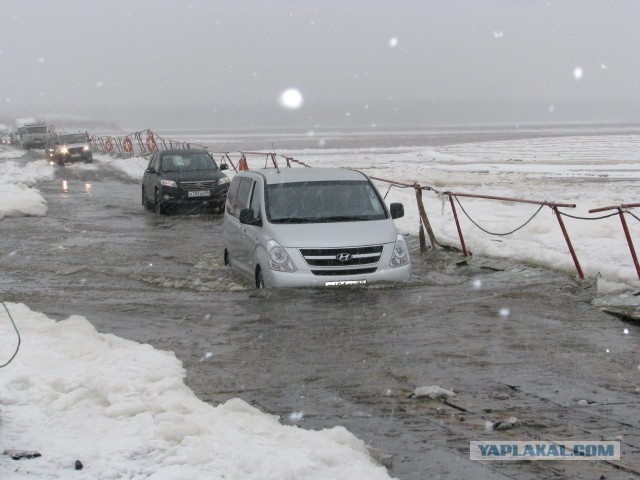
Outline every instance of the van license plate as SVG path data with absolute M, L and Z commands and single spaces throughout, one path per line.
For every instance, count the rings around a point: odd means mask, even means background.
M 367 281 L 363 279 L 364 280 L 355 280 L 335 281 L 331 281 L 325 282 L 325 286 L 334 286 L 355 285 L 367 284 Z
M 188 197 L 203 197 L 210 196 L 210 192 L 208 191 L 189 191 L 188 193 Z

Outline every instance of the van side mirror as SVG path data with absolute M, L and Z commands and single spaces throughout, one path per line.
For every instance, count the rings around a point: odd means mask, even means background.
M 263 224 L 260 218 L 255 218 L 253 209 L 247 208 L 243 208 L 240 212 L 239 220 L 241 224 L 260 226 Z
M 390 206 L 390 211 L 392 219 L 395 219 L 400 218 L 404 216 L 404 208 L 402 203 L 391 203 Z
M 221 164 L 219 166 L 220 171 L 221 170 L 228 170 L 228 165 L 225 163 Z

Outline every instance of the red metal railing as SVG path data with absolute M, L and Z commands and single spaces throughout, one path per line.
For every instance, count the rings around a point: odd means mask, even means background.
M 203 145 L 163 138 L 148 129 L 121 136 L 96 136 L 92 137 L 91 141 L 94 151 L 126 157 L 144 155 L 154 152 L 161 149 L 188 149 L 192 148 L 203 149 L 208 149 Z
M 459 203 L 458 197 L 523 203 L 550 207 L 556 217 L 579 277 L 584 280 L 584 274 L 562 217 L 569 214 L 560 212 L 559 208 L 577 208 L 572 204 L 504 197 L 453 192 L 439 192 L 434 188 L 413 183 L 408 183 L 372 176 L 371 179 L 390 184 L 389 189 L 395 186 L 402 188 L 414 188 L 420 220 L 420 239 L 421 251 L 427 250 L 423 229 L 426 229 L 433 249 L 437 246 L 446 247 L 438 242 L 432 229 L 423 203 L 422 192 L 426 190 L 447 196 L 451 207 L 463 255 L 469 255 L 465 242 L 458 214 L 454 200 Z M 162 138 L 148 129 L 117 137 L 109 136 L 98 136 L 91 139 L 94 150 L 124 156 L 144 155 L 162 149 L 177 149 L 198 148 L 207 150 L 206 146 Z M 220 156 L 221 163 L 228 163 L 235 172 L 248 169 L 248 158 L 253 157 L 263 157 L 265 161 L 263 168 L 267 168 L 270 164 L 275 168 L 279 168 L 277 159 L 285 159 L 286 167 L 290 168 L 295 164 L 305 167 L 311 167 L 305 163 L 291 157 L 271 152 L 210 152 L 215 156 Z M 639 280 L 640 278 L 640 265 L 624 214 L 630 208 L 640 208 L 640 203 L 635 203 L 591 209 L 589 213 L 617 210 Z M 234 162 L 231 156 L 236 154 L 240 157 Z M 594 218 L 582 218 L 586 220 L 598 220 Z
M 463 197 L 513 202 L 516 203 L 524 203 L 550 207 L 556 216 L 578 274 L 580 279 L 584 279 L 584 275 L 561 215 L 558 208 L 576 208 L 576 204 L 569 204 L 553 202 L 532 200 L 514 198 L 472 194 L 448 192 L 444 192 L 449 198 L 461 243 L 463 254 L 467 256 L 466 248 L 455 205 L 453 201 L 455 197 Z
M 589 213 L 595 213 L 613 210 L 617 210 L 621 223 L 628 245 L 638 278 L 640 279 L 640 266 L 626 220 L 624 214 L 627 209 L 636 208 L 640 208 L 640 203 L 633 204 L 622 204 L 618 206 L 608 206 L 589 210 Z

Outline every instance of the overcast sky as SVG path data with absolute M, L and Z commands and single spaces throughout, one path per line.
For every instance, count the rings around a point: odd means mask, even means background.
M 556 101 L 598 99 L 637 102 L 640 97 L 640 0 L 275 0 L 0 0 L 0 96 L 5 112 L 60 111 L 72 106 L 165 105 L 277 105 L 280 94 L 288 88 L 299 89 L 305 106 L 321 103 L 372 103 L 389 100 L 407 102 L 422 100 L 535 100 L 551 109 Z

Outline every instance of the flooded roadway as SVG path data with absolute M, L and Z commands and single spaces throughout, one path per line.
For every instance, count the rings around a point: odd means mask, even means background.
M 204 214 L 159 216 L 144 211 L 140 203 L 140 185 L 104 165 L 58 167 L 55 180 L 37 185 L 49 204 L 46 218 L 6 218 L 1 222 L 0 289 L 4 301 L 23 303 L 56 319 L 80 313 L 99 330 L 175 352 L 187 371 L 186 382 L 202 400 L 215 404 L 237 396 L 266 412 L 279 415 L 283 423 L 314 429 L 343 425 L 370 446 L 374 458 L 387 466 L 391 475 L 404 480 L 431 478 L 640 478 L 640 349 L 637 324 L 626 324 L 590 305 L 593 289 L 561 274 L 479 259 L 466 262 L 457 254 L 442 251 L 420 254 L 415 239 L 410 240 L 414 274 L 410 285 L 328 290 L 296 289 L 257 291 L 222 265 L 221 216 Z M 622 462 L 470 462 L 469 441 L 488 440 L 622 440 Z M 443 401 L 408 398 L 415 387 L 432 385 L 455 391 L 456 396 Z M 512 416 L 518 417 L 513 429 L 493 432 L 488 424 Z

